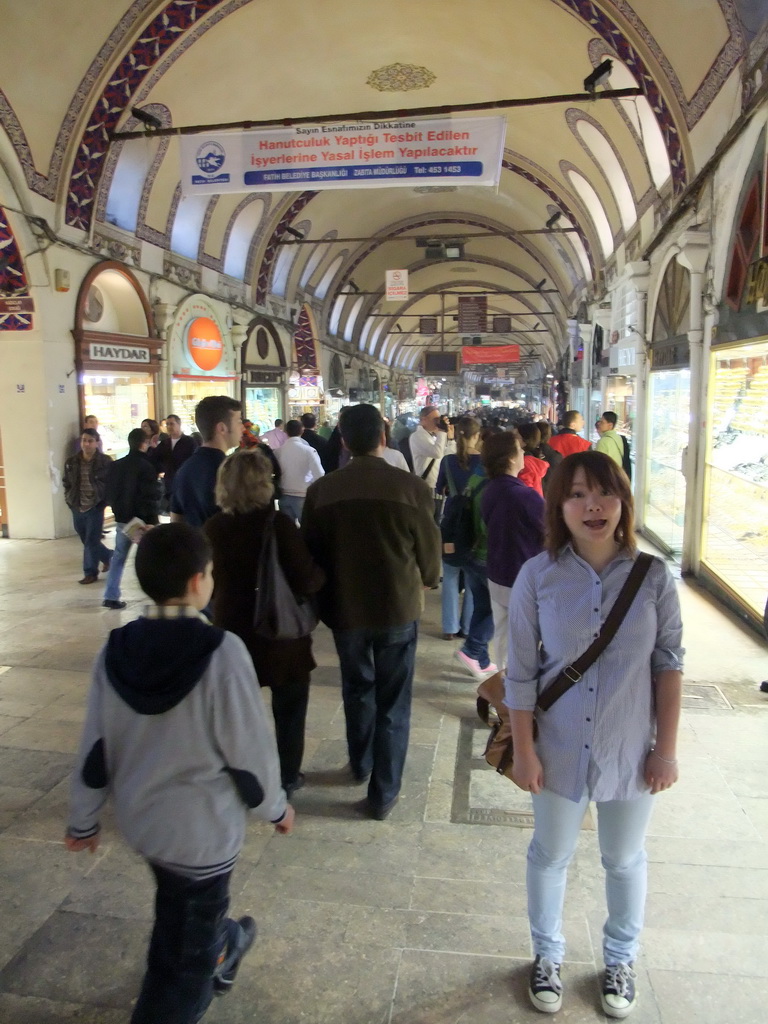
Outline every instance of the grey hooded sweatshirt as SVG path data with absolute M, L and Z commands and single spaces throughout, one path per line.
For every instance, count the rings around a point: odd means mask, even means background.
M 173 618 L 142 618 L 112 631 L 94 666 L 86 719 L 72 783 L 68 835 L 85 839 L 99 832 L 99 810 L 111 794 L 119 827 L 129 845 L 150 861 L 182 875 L 202 879 L 231 870 L 244 840 L 247 809 L 269 822 L 281 821 L 287 807 L 272 728 L 248 652 L 240 639 L 193 616 Z

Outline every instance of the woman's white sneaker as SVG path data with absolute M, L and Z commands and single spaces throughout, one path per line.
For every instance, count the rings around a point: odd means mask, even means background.
M 554 1013 L 560 1010 L 562 1005 L 562 983 L 560 977 L 560 965 L 544 957 L 537 955 L 531 968 L 529 986 L 529 995 L 532 1003 L 539 1011 L 547 1013 Z
M 629 1015 L 637 1004 L 637 996 L 635 982 L 637 976 L 631 963 L 620 963 L 606 967 L 601 995 L 602 1010 L 610 1017 L 621 1019 Z

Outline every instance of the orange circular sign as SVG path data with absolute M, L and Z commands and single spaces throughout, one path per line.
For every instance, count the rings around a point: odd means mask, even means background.
M 223 343 L 221 333 L 214 321 L 206 317 L 198 317 L 190 322 L 187 328 L 187 347 L 191 358 L 197 367 L 205 371 L 213 370 L 221 361 L 223 354 Z

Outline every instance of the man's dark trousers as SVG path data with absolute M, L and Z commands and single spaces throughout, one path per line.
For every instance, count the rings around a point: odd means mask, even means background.
M 83 568 L 84 576 L 97 576 L 99 572 L 99 562 L 110 564 L 113 552 L 103 544 L 101 539 L 104 521 L 104 512 L 105 506 L 101 504 L 94 507 L 85 512 L 81 512 L 75 508 L 71 509 L 74 528 L 83 543 Z
M 132 1024 L 197 1024 L 213 998 L 213 975 L 220 955 L 226 943 L 229 927 L 228 919 L 230 871 L 202 881 L 187 878 L 150 863 L 156 881 L 155 920 L 147 958 L 147 968 L 139 998 L 131 1018 Z
M 371 775 L 368 791 L 368 800 L 372 807 L 381 808 L 390 803 L 399 794 L 409 739 L 412 688 L 417 640 L 417 622 L 412 622 L 402 626 L 379 629 L 334 630 L 334 638 L 340 662 L 348 748 L 352 771 L 359 776 Z

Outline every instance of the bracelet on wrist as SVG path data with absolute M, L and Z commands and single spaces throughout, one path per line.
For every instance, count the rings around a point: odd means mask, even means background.
M 650 753 L 654 754 L 654 756 L 664 764 L 673 765 L 678 765 L 678 759 L 668 759 L 663 757 L 657 752 L 656 752 L 655 748 L 651 748 Z

